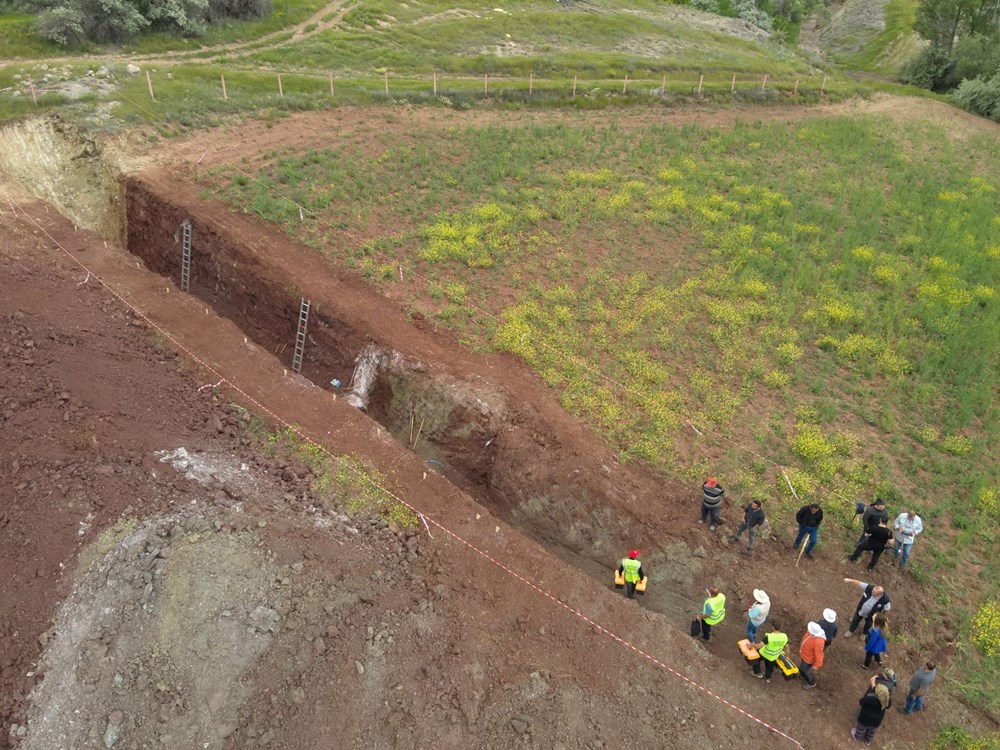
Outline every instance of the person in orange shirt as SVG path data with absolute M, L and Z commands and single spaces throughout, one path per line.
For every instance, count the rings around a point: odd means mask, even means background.
M 815 672 L 823 666 L 826 640 L 823 628 L 815 622 L 809 622 L 800 647 L 800 672 L 805 682 L 802 689 L 810 689 L 815 687 L 817 683 Z

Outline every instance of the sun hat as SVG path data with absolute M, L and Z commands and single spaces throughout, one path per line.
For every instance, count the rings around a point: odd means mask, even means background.
M 769 604 L 769 596 L 763 590 L 753 589 L 753 594 L 755 601 L 759 602 L 763 604 Z
M 809 622 L 807 626 L 808 631 L 810 635 L 817 637 L 823 637 L 824 633 L 823 629 L 815 622 Z
M 836 622 L 837 613 L 833 610 L 828 608 L 823 610 L 823 617 L 827 622 L 832 623 Z

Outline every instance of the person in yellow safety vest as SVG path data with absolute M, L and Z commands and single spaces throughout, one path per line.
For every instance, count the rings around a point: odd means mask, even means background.
M 631 550 L 628 557 L 622 560 L 618 570 L 624 577 L 626 596 L 630 599 L 634 598 L 637 583 L 645 577 L 639 557 L 640 550 Z
M 788 636 L 781 631 L 779 622 L 771 620 L 771 631 L 764 636 L 761 642 L 755 643 L 754 647 L 758 652 L 761 658 L 753 662 L 753 673 L 755 677 L 764 679 L 769 684 L 774 670 L 775 663 L 784 651 L 789 641 Z M 764 661 L 764 674 L 761 674 L 761 661 Z
M 703 607 L 703 611 L 700 616 L 702 633 L 701 639 L 704 641 L 710 641 L 711 627 L 720 623 L 725 619 L 725 607 L 726 597 L 716 587 L 705 589 L 709 596 L 705 601 Z

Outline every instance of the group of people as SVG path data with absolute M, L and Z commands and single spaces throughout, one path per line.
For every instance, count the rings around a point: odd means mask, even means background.
M 843 582 L 859 588 L 861 595 L 844 638 L 855 636 L 860 628 L 864 639 L 864 653 L 863 668 L 868 669 L 875 663 L 881 668 L 887 649 L 887 614 L 891 609 L 890 598 L 882 586 L 846 577 Z M 753 592 L 754 601 L 747 607 L 746 636 L 759 658 L 751 659 L 752 675 L 770 684 L 777 663 L 787 652 L 791 640 L 776 619 L 770 617 L 771 603 L 769 594 L 756 588 Z M 817 673 L 823 668 L 826 656 L 839 632 L 836 610 L 825 608 L 821 617 L 809 622 L 800 640 L 798 669 L 803 689 L 814 689 L 818 683 Z M 898 682 L 894 671 L 887 668 L 872 676 L 860 701 L 856 726 L 851 729 L 851 738 L 870 745 L 892 702 L 892 693 Z M 936 676 L 936 664 L 929 660 L 911 678 L 905 705 L 897 708 L 901 713 L 908 714 L 923 710 L 925 697 Z M 701 640 L 709 641 L 712 636 L 712 628 L 722 623 L 726 614 L 726 597 L 717 587 L 706 589 L 707 596 L 699 616 Z
M 893 669 L 881 669 L 888 646 L 887 633 L 891 601 L 883 586 L 851 578 L 843 579 L 862 592 L 844 638 L 854 637 L 861 630 L 864 646 L 863 668 L 870 669 L 874 663 L 882 670 L 871 677 L 860 701 L 856 724 L 851 730 L 852 739 L 870 745 L 892 702 L 892 693 L 897 681 Z M 908 564 L 914 540 L 924 529 L 920 518 L 913 510 L 900 513 L 891 525 L 885 500 L 877 497 L 869 506 L 859 503 L 855 514 L 861 517 L 862 533 L 849 560 L 856 563 L 865 552 L 872 553 L 866 569 L 873 570 L 884 552 L 891 547 L 893 557 L 904 570 Z M 771 616 L 771 600 L 766 591 L 754 589 L 752 603 L 746 607 L 746 636 L 759 658 L 751 659 L 752 675 L 770 684 L 778 660 L 785 657 L 791 641 L 779 622 Z M 815 688 L 827 654 L 839 632 L 836 611 L 827 607 L 816 620 L 807 623 L 799 643 L 798 673 L 806 690 Z M 812 559 L 823 520 L 823 510 L 817 502 L 800 507 L 795 517 L 798 529 L 793 545 L 805 557 Z M 726 596 L 716 587 L 708 587 L 700 614 L 692 625 L 692 636 L 711 641 L 713 629 L 726 619 Z M 929 660 L 911 676 L 905 705 L 897 707 L 902 714 L 923 710 L 925 697 L 936 676 L 936 664 Z M 766 515 L 759 499 L 742 506 L 743 517 L 736 527 L 732 540 L 737 543 L 747 533 L 746 553 L 752 556 L 755 539 L 766 522 Z M 713 531 L 719 526 L 725 488 L 713 477 L 703 482 L 700 524 L 708 523 Z M 621 563 L 617 571 L 624 576 L 626 596 L 634 597 L 636 584 L 646 576 L 637 550 L 632 550 Z
M 913 509 L 898 514 L 890 529 L 888 512 L 884 500 L 877 498 L 868 507 L 859 501 L 855 514 L 861 516 L 862 533 L 849 560 L 856 563 L 864 552 L 872 553 L 866 569 L 872 571 L 891 542 L 893 560 L 898 562 L 901 569 L 906 569 L 915 539 L 923 530 L 922 520 Z M 799 529 L 792 546 L 801 549 L 806 558 L 812 559 L 814 549 L 818 543 L 820 527 L 823 521 L 823 510 L 817 502 L 800 507 L 795 517 Z M 767 520 L 760 500 L 753 500 L 742 507 L 743 519 L 738 524 L 731 541 L 739 542 L 745 532 L 748 536 L 746 553 L 751 556 L 756 536 Z M 703 482 L 700 524 L 710 523 L 710 531 L 718 528 L 725 489 L 714 476 Z

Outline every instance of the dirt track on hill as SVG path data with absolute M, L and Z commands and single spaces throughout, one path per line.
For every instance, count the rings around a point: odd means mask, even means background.
M 837 639 L 814 692 L 779 680 L 769 686 L 752 679 L 735 650 L 753 588 L 767 587 L 796 647 L 806 622 L 831 605 L 846 618 L 858 598 L 840 579 L 857 573 L 824 549 L 802 567 L 794 567 L 788 519 L 772 519 L 776 532 L 751 559 L 696 523 L 697 488 L 681 487 L 636 465 L 621 466 L 589 432 L 562 412 L 551 392 L 515 359 L 473 355 L 378 296 L 353 273 L 324 263 L 274 228 L 199 197 L 184 167 L 141 169 L 124 183 L 125 240 L 143 261 L 21 194 L 8 193 L 0 208 L 2 367 L 0 371 L 0 542 L 3 658 L 0 662 L 0 742 L 28 747 L 391 748 L 510 748 L 795 747 L 716 698 L 721 696 L 814 749 L 843 747 L 865 680 L 857 641 Z M 316 300 L 329 319 L 330 349 L 316 345 L 304 374 L 343 376 L 358 348 L 370 342 L 402 355 L 412 394 L 471 394 L 496 408 L 504 433 L 487 461 L 490 481 L 479 484 L 409 448 L 387 408 L 383 425 L 290 369 L 275 349 L 277 294 L 291 288 Z M 298 429 L 334 453 L 362 455 L 398 495 L 426 515 L 429 525 L 406 530 L 323 501 L 313 473 L 293 457 L 269 454 L 255 436 L 247 409 Z M 149 156 L 147 162 L 216 164 L 268 144 L 306 145 L 341 127 L 409 127 L 379 110 L 349 109 L 291 117 L 272 128 L 254 124 L 194 136 Z M 183 213 L 212 235 L 213 274 L 193 277 L 195 295 L 180 294 L 171 278 L 169 229 Z M 900 747 L 922 747 L 943 716 L 975 726 L 977 719 L 941 691 L 924 717 L 888 716 L 879 740 Z M 941 624 L 921 622 L 921 588 L 889 566 L 881 575 L 893 597 L 893 626 L 931 644 Z M 646 599 L 630 603 L 610 586 L 611 569 L 623 551 L 639 543 L 653 579 Z M 685 627 L 712 582 L 729 595 L 729 616 L 709 645 L 691 641 Z M 445 127 L 490 118 L 490 114 L 415 111 Z M 906 674 L 923 655 L 916 642 L 889 662 Z M 721 532 L 732 528 L 738 513 L 728 507 Z M 443 423 L 434 439 L 460 439 Z M 468 438 L 464 452 L 491 451 Z

